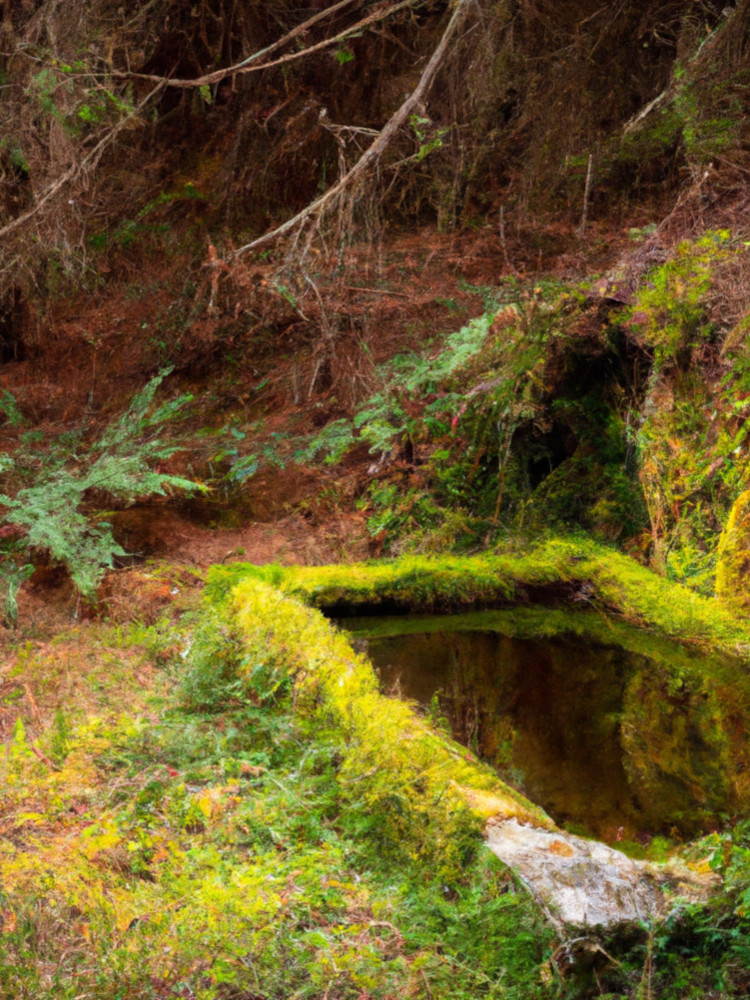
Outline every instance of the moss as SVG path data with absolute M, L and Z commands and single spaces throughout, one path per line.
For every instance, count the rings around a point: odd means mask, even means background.
M 626 556 L 590 540 L 578 538 L 552 538 L 519 553 L 511 551 L 470 557 L 447 557 L 411 556 L 387 562 L 316 567 L 259 567 L 248 564 L 213 568 L 209 575 L 209 592 L 217 598 L 243 576 L 276 585 L 284 592 L 331 614 L 450 611 L 532 604 L 584 605 L 605 609 L 635 625 L 653 630 L 684 645 L 693 646 L 744 662 L 750 649 L 750 628 L 729 610 L 657 575 Z
M 687 356 L 695 356 L 702 346 L 714 336 L 715 328 L 708 315 L 707 297 L 714 275 L 721 263 L 738 251 L 732 245 L 729 231 L 709 231 L 698 240 L 681 242 L 669 260 L 649 272 L 649 281 L 643 283 L 636 293 L 633 305 L 626 312 L 629 322 L 640 330 L 646 342 L 654 352 L 654 369 L 658 372 L 667 365 L 686 367 Z
M 746 490 L 740 495 L 732 506 L 728 520 L 720 538 L 717 559 L 716 584 L 716 595 L 726 605 L 736 612 L 745 613 L 750 609 L 750 589 L 748 585 L 748 574 L 750 570 L 750 490 Z
M 591 609 L 516 607 L 511 609 L 478 611 L 440 616 L 388 616 L 349 618 L 342 622 L 348 634 L 354 637 L 378 639 L 412 634 L 453 633 L 482 631 L 499 633 L 517 639 L 573 638 L 590 645 L 615 646 L 635 656 L 642 656 L 672 671 L 693 672 L 723 677 L 729 665 L 724 657 L 707 654 L 698 648 L 679 644 L 662 636 Z M 750 704 L 750 682 L 747 683 L 748 699 Z
M 248 647 L 243 672 L 249 679 L 260 664 L 273 662 L 275 669 L 295 679 L 295 706 L 299 717 L 316 732 L 326 731 L 345 742 L 345 756 L 339 772 L 344 787 L 355 785 L 358 798 L 365 798 L 368 808 L 382 816 L 382 836 L 392 844 L 412 844 L 413 854 L 441 854 L 441 864 L 450 864 L 454 834 L 467 810 L 482 822 L 495 815 L 514 816 L 537 825 L 553 826 L 546 815 L 450 739 L 433 731 L 407 704 L 380 695 L 373 667 L 365 657 L 354 652 L 348 639 L 318 611 L 252 577 L 237 586 L 231 597 L 236 619 Z
M 518 524 L 523 524 L 527 533 L 532 529 L 564 531 L 577 524 L 601 540 L 633 537 L 648 523 L 647 512 L 629 441 L 629 431 L 622 411 L 622 388 L 613 377 L 612 370 L 619 367 L 620 352 L 612 345 L 588 346 L 594 357 L 585 355 L 572 334 L 575 327 L 569 327 L 558 339 L 555 350 L 562 355 L 556 362 L 552 353 L 545 378 L 554 385 L 551 398 L 541 404 L 544 417 L 519 434 L 514 447 L 515 468 L 508 468 L 507 485 L 508 513 L 515 509 Z M 589 390 L 585 389 L 587 379 L 593 384 Z M 547 427 L 545 434 L 538 433 L 540 427 Z

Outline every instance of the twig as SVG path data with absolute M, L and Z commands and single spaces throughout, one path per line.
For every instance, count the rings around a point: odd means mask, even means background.
M 622 132 L 624 136 L 638 128 L 640 124 L 647 116 L 667 99 L 672 97 L 671 88 L 663 91 L 655 98 L 649 102 L 630 118 L 623 127 Z
M 52 770 L 59 771 L 62 769 L 55 764 L 35 746 L 33 742 L 27 737 L 28 746 L 37 758 L 48 766 Z
M 410 299 L 412 297 L 409 293 L 401 292 L 393 290 L 372 288 L 357 286 L 346 285 L 342 286 L 345 290 L 351 290 L 357 292 L 362 292 L 370 294 L 377 294 L 391 296 L 401 297 Z
M 551 957 L 551 961 L 558 965 L 561 958 L 565 957 L 571 965 L 573 961 L 573 953 L 574 947 L 592 954 L 601 954 L 611 963 L 617 967 L 622 968 L 622 963 L 617 960 L 610 954 L 593 938 L 586 936 L 567 939 L 560 944 L 553 953 Z
M 425 985 L 425 988 L 430 997 L 430 998 L 435 997 L 430 987 L 429 982 L 423 968 L 419 970 L 422 978 Z
M 367 135 L 376 137 L 379 133 L 379 130 L 366 127 L 336 124 L 328 120 L 327 110 L 324 107 L 319 114 L 318 124 L 336 136 L 343 132 L 347 132 L 353 134 Z
M 367 923 L 366 931 L 371 930 L 374 928 L 386 928 L 391 930 L 396 937 L 400 947 L 404 943 L 404 938 L 402 934 L 396 926 L 392 922 L 385 920 L 372 920 Z
M 492 525 L 497 525 L 500 511 L 504 494 L 505 478 L 507 465 L 510 454 L 513 436 L 517 426 L 517 422 L 509 424 L 506 430 L 505 446 L 503 451 L 499 456 L 499 485 L 495 508 L 492 520 Z
M 45 204 L 53 198 L 64 186 L 82 173 L 91 163 L 95 162 L 104 150 L 116 137 L 129 121 L 141 112 L 145 107 L 164 87 L 165 83 L 161 80 L 133 110 L 106 134 L 80 162 L 74 164 L 52 183 L 31 208 L 17 217 L 0 229 L 0 239 L 11 233 L 37 214 Z
M 510 263 L 507 250 L 505 228 L 505 223 L 504 206 L 501 204 L 499 212 L 499 231 L 501 247 L 505 264 L 508 270 L 513 270 Z
M 354 0 L 339 0 L 339 2 L 319 12 L 297 26 L 280 39 L 265 48 L 258 51 L 237 64 L 238 68 L 250 63 L 265 55 L 276 50 L 302 33 L 324 18 L 328 17 L 354 2 Z M 149 7 L 153 5 L 154 0 L 150 0 L 125 26 L 127 28 L 143 15 Z
M 24 683 L 24 690 L 31 709 L 33 719 L 38 724 L 40 723 L 41 719 L 40 713 L 35 699 L 30 686 L 28 683 Z
M 432 83 L 450 41 L 466 14 L 471 0 L 459 0 L 442 37 L 427 65 L 415 89 L 392 116 L 380 132 L 378 136 L 347 173 L 325 193 L 284 223 L 233 252 L 230 257 L 236 257 L 288 233 L 312 217 L 319 215 L 373 164 L 378 161 L 392 139 L 423 99 Z
M 177 78 L 172 79 L 151 74 L 120 72 L 113 72 L 114 77 L 155 81 L 174 88 L 189 89 L 197 88 L 218 83 L 229 77 L 258 72 L 297 60 L 344 40 L 350 36 L 404 8 L 413 6 L 415 0 L 404 0 L 386 8 L 381 8 L 337 34 L 305 48 L 282 56 L 276 59 L 256 65 L 254 61 L 263 55 L 278 48 L 301 33 L 317 20 L 351 1 L 343 0 L 339 4 L 311 18 L 268 48 L 261 50 L 239 63 L 196 78 L 183 79 Z
M 638 993 L 643 1000 L 652 1000 L 653 996 L 652 988 L 653 966 L 653 957 L 655 930 L 655 926 L 652 924 L 649 929 L 643 968 Z
M 588 163 L 585 186 L 582 217 L 579 229 L 579 236 L 582 242 L 585 239 L 588 211 L 593 171 L 593 154 L 590 153 Z

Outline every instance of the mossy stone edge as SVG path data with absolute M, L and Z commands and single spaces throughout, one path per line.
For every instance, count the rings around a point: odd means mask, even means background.
M 477 820 L 512 818 L 550 829 L 556 826 L 545 812 L 498 778 L 492 769 L 478 762 L 464 747 L 433 729 L 408 705 L 380 694 L 374 668 L 365 656 L 354 651 L 348 639 L 321 612 L 259 580 L 250 577 L 235 587 L 232 596 L 233 613 L 248 650 L 244 670 L 248 676 L 257 660 L 273 661 L 275 669 L 293 678 L 294 705 L 302 726 L 311 726 L 317 734 L 328 732 L 343 743 L 345 750 L 339 773 L 343 783 L 356 783 L 358 797 L 372 796 L 373 805 L 395 788 L 429 805 L 436 827 L 450 827 L 456 813 L 469 809 Z

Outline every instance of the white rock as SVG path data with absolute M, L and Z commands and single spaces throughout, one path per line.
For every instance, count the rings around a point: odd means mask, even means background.
M 560 831 L 552 831 L 520 823 L 514 818 L 489 826 L 487 834 L 487 846 L 506 864 L 515 871 L 553 922 L 568 933 L 610 930 L 621 925 L 645 920 L 661 911 L 665 902 L 660 887 L 661 880 L 652 865 L 628 858 L 625 854 L 599 842 L 591 841 Z

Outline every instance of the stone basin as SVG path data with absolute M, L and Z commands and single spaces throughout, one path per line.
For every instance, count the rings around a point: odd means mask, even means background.
M 453 736 L 495 767 L 502 778 L 545 809 L 554 820 L 572 830 L 610 842 L 647 841 L 656 834 L 683 840 L 715 827 L 725 817 L 746 808 L 750 797 L 748 747 L 745 734 L 750 724 L 750 689 L 722 660 L 699 654 L 653 634 L 606 619 L 598 613 L 533 609 L 422 617 L 347 619 L 344 627 L 365 645 L 385 692 L 417 702 L 437 721 L 450 726 Z
M 678 841 L 712 828 L 729 812 L 748 808 L 748 749 L 745 734 L 750 723 L 750 689 L 730 663 L 692 651 L 660 637 L 593 614 L 544 609 L 514 610 L 438 616 L 347 619 L 344 625 L 372 658 L 385 693 L 418 702 L 437 724 L 449 725 L 452 735 L 495 767 L 500 775 L 569 829 L 547 829 L 511 818 L 491 819 L 486 832 L 487 847 L 516 873 L 563 936 L 610 933 L 666 913 L 675 896 L 696 900 L 710 892 L 711 879 L 698 877 L 682 865 L 662 866 L 633 859 L 616 846 L 627 842 L 631 850 L 661 832 Z

